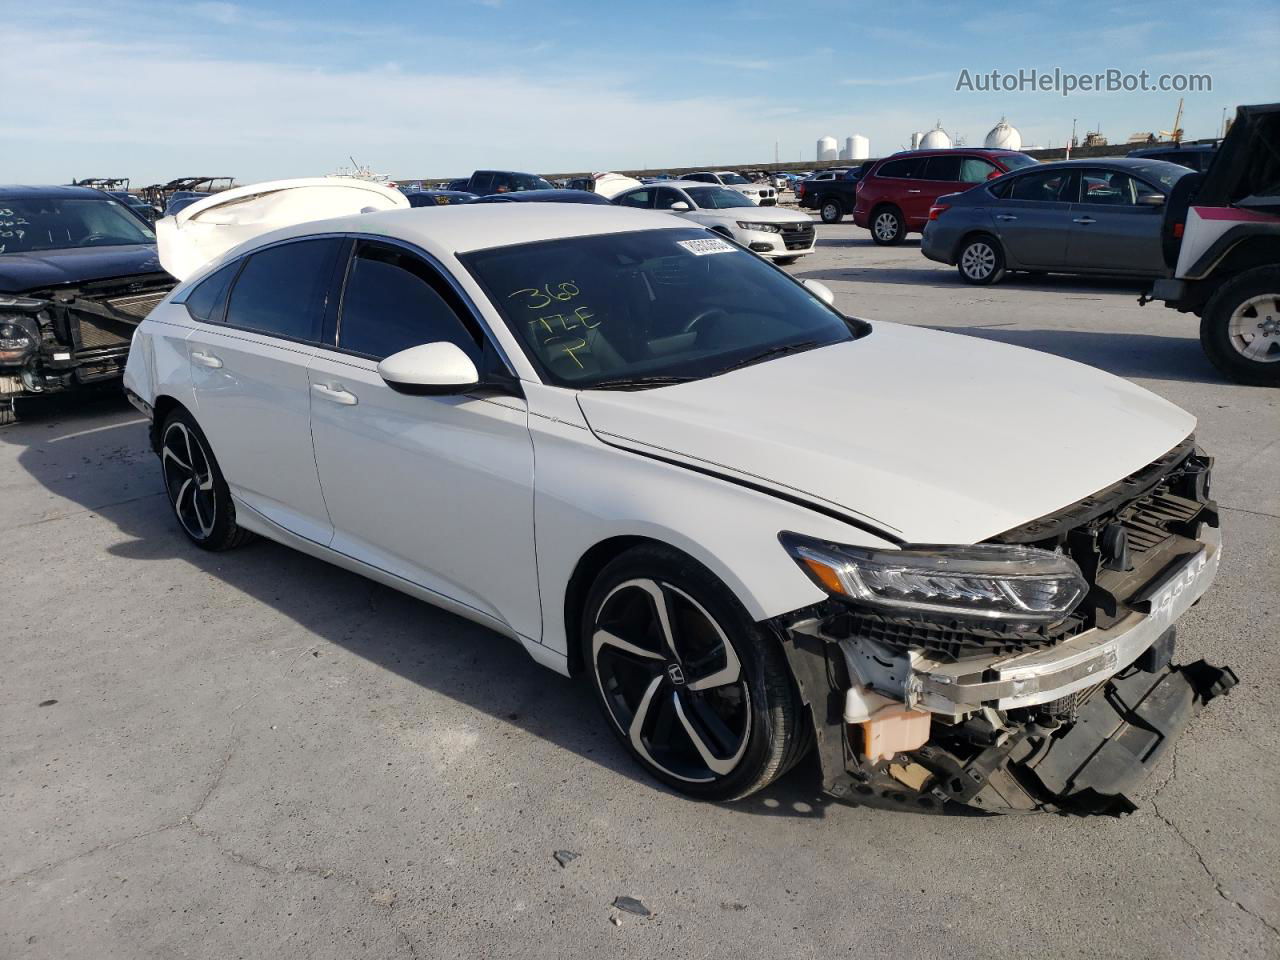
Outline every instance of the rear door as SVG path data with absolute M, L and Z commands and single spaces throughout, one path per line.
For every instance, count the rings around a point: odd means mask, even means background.
M 1079 175 L 1067 252 L 1067 268 L 1079 270 L 1149 275 L 1161 275 L 1165 269 L 1161 241 L 1164 206 L 1143 203 L 1143 198 L 1162 193 L 1157 188 L 1125 172 L 1103 168 L 1084 168 Z
M 294 240 L 265 248 L 211 277 L 235 274 L 224 311 L 211 322 L 197 322 L 187 342 L 196 406 L 195 416 L 209 440 L 233 495 L 267 520 L 317 543 L 329 543 L 331 528 L 316 470 L 310 427 L 310 394 L 306 370 L 316 353 L 326 311 L 336 304 L 335 269 L 347 241 L 339 237 Z
M 315 459 L 334 530 L 333 549 L 490 616 L 530 639 L 540 638 L 541 620 L 533 542 L 533 454 L 525 401 L 520 395 L 418 396 L 394 392 L 377 373 L 377 361 L 410 346 L 449 340 L 471 356 L 480 370 L 503 364 L 477 321 L 438 269 L 413 251 L 386 240 L 360 240 L 354 247 L 331 348 L 319 351 L 309 371 Z
M 1068 240 L 1072 226 L 1070 192 L 1073 176 L 1069 170 L 1059 168 L 1025 173 L 993 186 L 992 193 L 996 198 L 990 209 L 996 233 L 1004 248 L 1009 265 L 1015 268 L 1062 269 L 1066 260 Z
M 884 162 L 870 182 L 864 181 L 864 190 L 868 190 L 866 200 L 871 209 L 881 203 L 891 203 L 899 207 L 910 225 L 916 215 L 927 220 L 928 204 L 923 201 L 920 178 L 923 173 L 926 157 L 903 157 Z M 923 203 L 923 214 L 919 212 Z

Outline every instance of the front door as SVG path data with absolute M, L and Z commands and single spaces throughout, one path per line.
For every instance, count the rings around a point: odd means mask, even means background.
M 273 246 L 250 255 L 235 277 L 224 309 L 196 324 L 187 342 L 196 404 L 195 416 L 207 437 L 233 495 L 268 520 L 310 540 L 327 544 L 331 530 L 316 470 L 310 430 L 310 393 L 306 371 L 316 352 L 325 310 L 330 302 L 334 269 L 346 241 L 336 238 L 302 240 Z M 235 266 L 212 275 L 191 293 L 194 300 L 204 285 L 230 281 Z
M 533 454 L 525 401 L 515 396 L 415 396 L 394 392 L 377 373 L 378 360 L 411 346 L 444 340 L 456 343 L 485 368 L 485 334 L 436 269 L 412 251 L 385 241 L 360 241 L 353 253 L 332 348 L 318 351 L 309 371 L 315 458 L 334 531 L 331 548 L 502 621 L 524 637 L 540 639 L 541 623 L 533 538 Z
M 1080 172 L 1078 199 L 1072 206 L 1072 225 L 1068 243 L 1067 263 L 1069 267 L 1093 271 L 1153 275 L 1162 275 L 1165 269 L 1161 240 L 1164 207 L 1143 202 L 1143 198 L 1160 194 L 1156 188 L 1126 173 L 1103 169 L 1085 169 Z

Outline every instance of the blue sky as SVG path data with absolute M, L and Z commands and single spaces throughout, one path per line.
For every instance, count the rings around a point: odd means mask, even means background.
M 904 147 L 913 131 L 942 126 L 976 144 L 1002 115 L 1019 127 L 1027 144 L 1062 145 L 1077 117 L 1081 133 L 1098 125 L 1114 143 L 1136 131 L 1169 129 L 1178 102 L 1177 93 L 973 93 L 954 90 L 960 72 L 1040 70 L 1209 73 L 1213 92 L 1188 94 L 1183 123 L 1189 137 L 1215 135 L 1225 106 L 1280 98 L 1280 5 L 1271 0 L 1204 2 L 948 3 L 852 3 L 823 0 L 603 4 L 573 0 L 429 0 L 357 3 L 213 0 L 175 5 L 135 0 L 0 0 L 0 130 L 0 182 L 64 182 L 72 177 L 128 175 L 138 184 L 184 175 L 235 175 L 241 182 L 334 172 L 350 157 L 394 177 L 463 175 L 479 165 L 550 172 L 766 161 L 812 158 L 818 136 L 867 135 L 876 156 Z

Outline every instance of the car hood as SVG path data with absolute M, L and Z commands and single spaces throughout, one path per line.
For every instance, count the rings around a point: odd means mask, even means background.
M 879 322 L 865 338 L 777 359 L 696 382 L 637 392 L 583 391 L 578 401 L 591 428 L 605 443 L 680 462 L 859 517 L 909 543 L 974 543 L 1060 509 L 1107 486 L 1158 458 L 1187 437 L 1196 426 L 1192 415 L 1128 381 L 1052 355 L 965 336 Z
M 0 293 L 22 293 L 50 287 L 71 285 L 92 281 L 161 272 L 155 244 L 126 245 L 54 250 L 26 253 L 9 253 L 0 255 Z
M 205 265 L 238 245 L 270 231 L 301 223 L 361 213 L 411 207 L 407 197 L 398 190 L 374 182 L 342 177 L 292 179 L 252 184 L 216 193 L 159 220 L 155 226 L 161 263 L 176 279 L 185 280 Z

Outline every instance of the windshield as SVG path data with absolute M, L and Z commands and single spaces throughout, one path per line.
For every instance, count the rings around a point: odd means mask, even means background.
M 118 202 L 109 198 L 69 197 L 19 197 L 0 200 L 0 254 L 33 252 L 57 249 L 154 243 L 155 235 L 136 215 L 128 211 Z
M 721 182 L 727 184 L 748 184 L 751 182 L 739 174 L 733 173 L 719 174 Z
M 998 158 L 1000 162 L 1009 171 L 1016 170 L 1027 166 L 1036 165 L 1039 161 L 1029 155 L 1022 153 L 1011 153 L 1009 154 L 1001 154 Z
M 726 209 L 757 206 L 741 192 L 720 187 L 698 187 L 689 188 L 685 191 L 699 208 L 710 209 Z
M 852 324 L 784 273 L 750 253 L 702 229 L 661 229 L 547 241 L 473 252 L 459 257 L 483 288 L 546 382 L 579 389 L 654 386 L 674 380 L 700 379 L 776 355 L 854 339 Z

